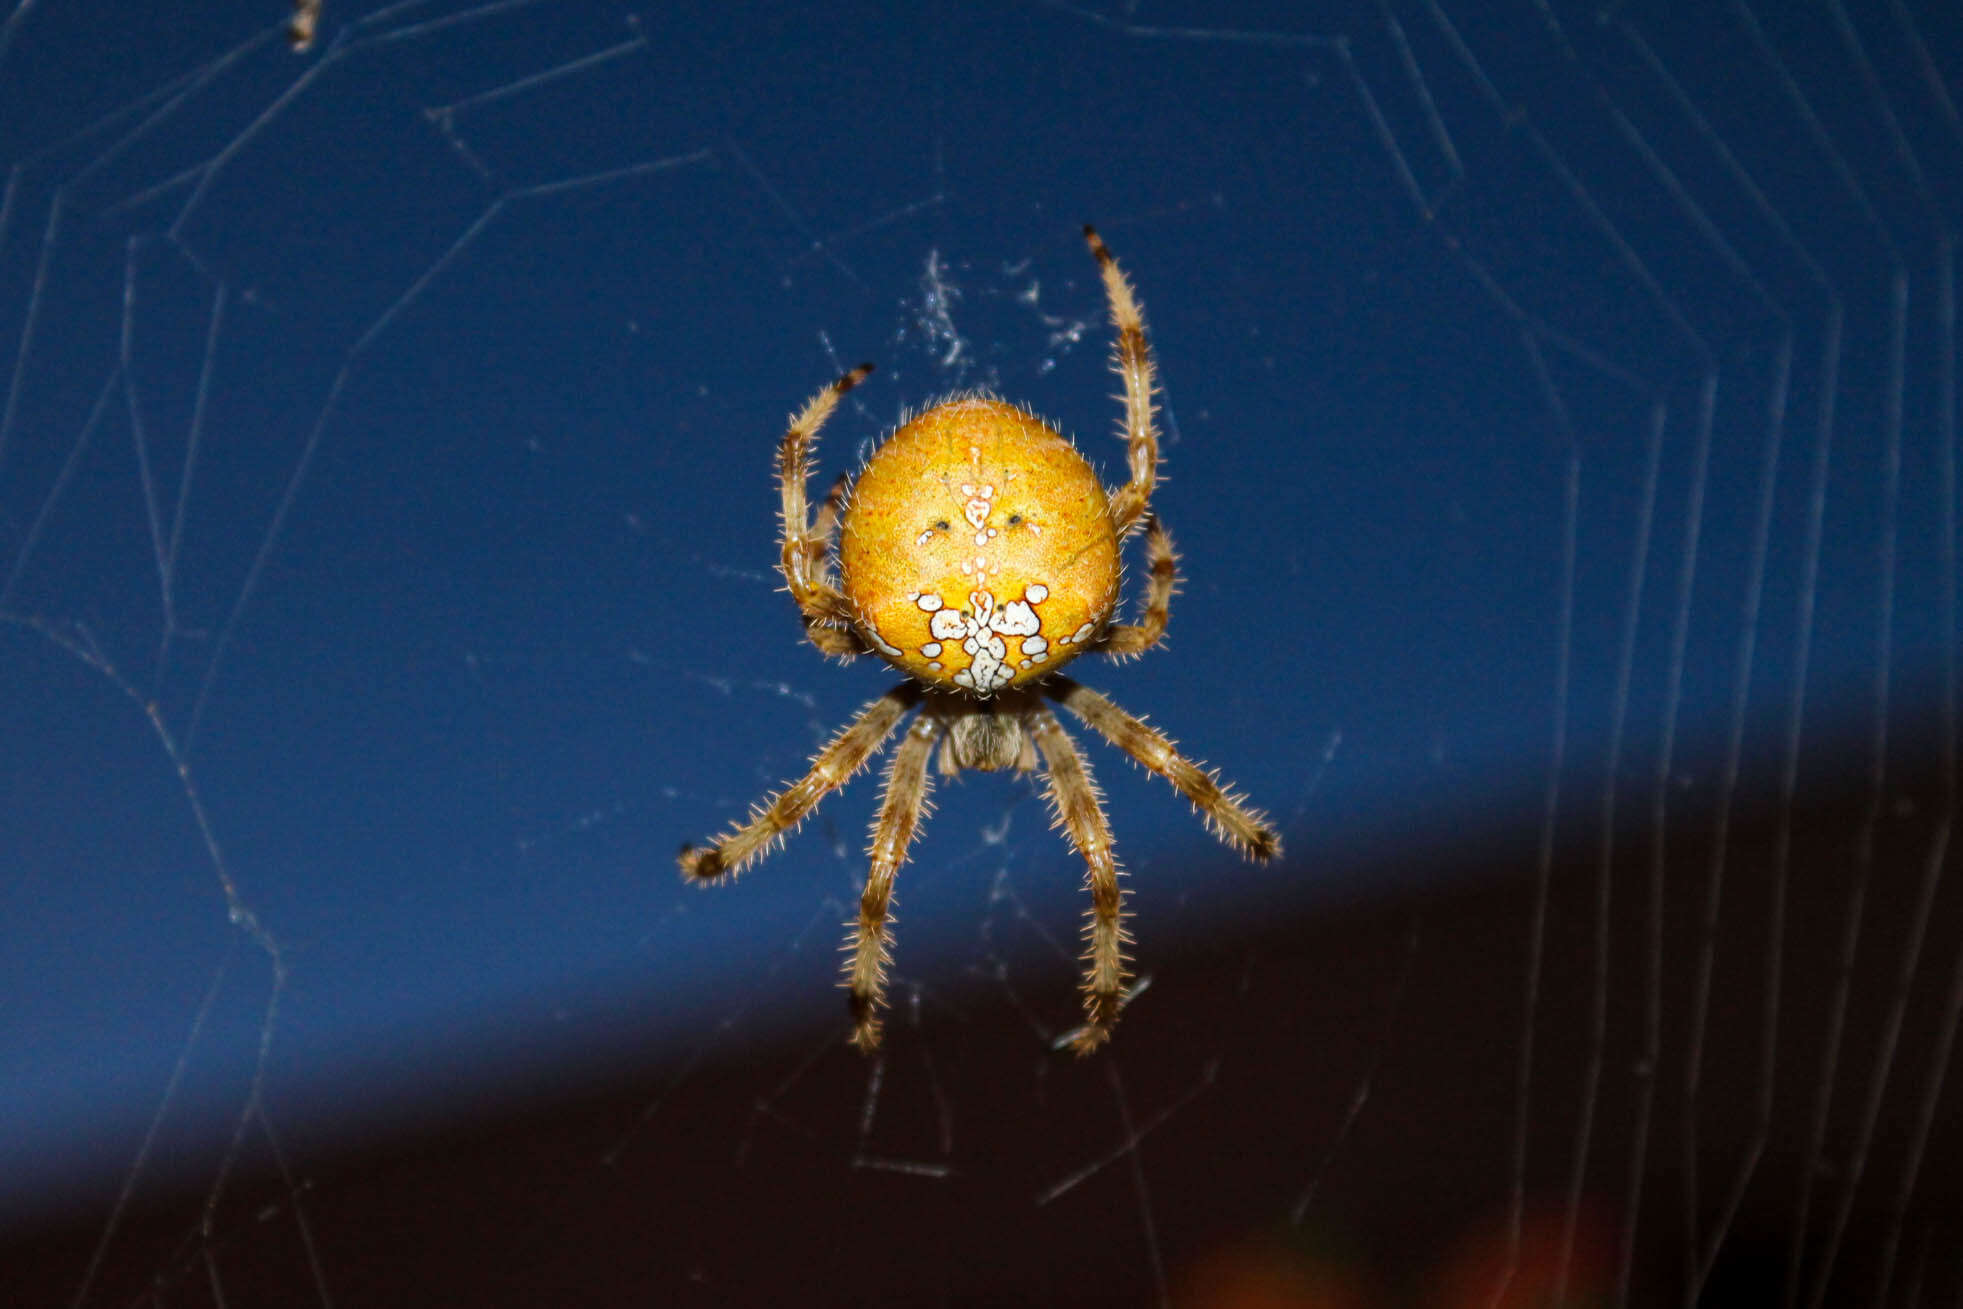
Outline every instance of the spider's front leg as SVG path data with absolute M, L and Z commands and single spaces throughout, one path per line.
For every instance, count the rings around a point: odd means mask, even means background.
M 1122 948 L 1132 940 L 1123 925 L 1122 891 L 1112 837 L 1096 785 L 1072 739 L 1048 708 L 1039 704 L 1028 710 L 1029 729 L 1044 760 L 1048 793 L 1059 824 L 1087 864 L 1093 905 L 1086 927 L 1085 1025 L 1071 1042 L 1076 1054 L 1087 1055 L 1108 1040 L 1122 1004 L 1126 975 Z
M 905 712 L 920 700 L 922 692 L 915 684 L 907 681 L 866 706 L 859 715 L 813 758 L 809 771 L 796 782 L 753 808 L 750 819 L 703 848 L 685 844 L 678 858 L 684 875 L 706 883 L 740 871 L 744 866 L 767 853 L 776 840 L 799 824 L 824 796 L 846 783 L 882 746 Z
M 836 509 L 829 499 L 818 523 L 813 523 L 807 496 L 812 444 L 842 397 L 874 370 L 869 362 L 851 370 L 814 396 L 792 419 L 780 443 L 777 474 L 780 489 L 782 529 L 780 566 L 789 590 L 804 619 L 807 636 L 826 655 L 851 655 L 867 652 L 851 625 L 850 607 L 844 596 L 821 570 Z
M 878 1048 L 891 941 L 888 920 L 893 884 L 925 810 L 931 785 L 927 765 L 942 728 L 930 711 L 917 718 L 893 756 L 885 781 L 880 808 L 873 826 L 870 850 L 871 862 L 856 921 L 847 922 L 854 932 L 845 948 L 851 956 L 845 970 L 854 1027 L 851 1043 L 866 1053 Z
M 1118 706 L 1111 699 L 1065 676 L 1055 676 L 1043 686 L 1045 693 L 1146 769 L 1162 777 L 1192 803 L 1213 835 L 1260 863 L 1280 854 L 1282 839 L 1265 814 L 1246 804 L 1244 796 L 1221 784 L 1214 772 L 1181 753 L 1164 733 Z

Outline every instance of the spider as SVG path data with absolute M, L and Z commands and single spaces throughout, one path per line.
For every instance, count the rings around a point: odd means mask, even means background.
M 1160 457 L 1154 425 L 1154 367 L 1133 290 L 1095 229 L 1083 231 L 1099 267 L 1116 335 L 1114 369 L 1123 378 L 1129 479 L 1108 493 L 1087 461 L 1060 432 L 1022 409 L 988 394 L 954 394 L 906 420 L 870 455 L 855 480 L 842 477 L 813 515 L 806 498 L 813 442 L 839 400 L 873 370 L 862 364 L 820 391 L 794 416 L 779 445 L 776 478 L 782 498 L 781 568 L 811 643 L 828 656 L 880 655 L 908 679 L 869 704 L 815 756 L 805 776 L 755 805 L 749 819 L 705 847 L 683 846 L 679 861 L 686 877 L 705 882 L 731 876 L 762 856 L 879 752 L 910 709 L 920 708 L 888 765 L 870 844 L 870 869 L 845 949 L 853 1044 L 869 1053 L 881 1043 L 893 883 L 928 803 L 931 758 L 945 777 L 965 770 L 1034 772 L 1040 758 L 1056 823 L 1086 862 L 1092 905 L 1085 928 L 1084 1022 L 1070 1042 L 1083 1055 L 1107 1041 L 1125 997 L 1127 931 L 1112 836 L 1089 766 L 1047 702 L 1051 700 L 1190 799 L 1216 837 L 1258 862 L 1280 852 L 1279 835 L 1267 820 L 1156 729 L 1058 670 L 1085 651 L 1130 658 L 1160 644 L 1177 578 L 1174 544 L 1150 507 Z M 1139 623 L 1113 622 L 1120 586 L 1120 543 L 1142 528 L 1150 570 Z

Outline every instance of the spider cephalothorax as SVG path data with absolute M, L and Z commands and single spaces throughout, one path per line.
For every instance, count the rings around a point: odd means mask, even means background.
M 921 708 L 890 763 L 872 839 L 871 865 L 845 968 L 857 1046 L 873 1050 L 881 1036 L 892 883 L 914 834 L 930 785 L 928 765 L 938 745 L 938 772 L 1043 769 L 1056 819 L 1087 863 L 1093 903 L 1087 927 L 1086 1021 L 1071 1042 L 1083 1054 L 1107 1040 L 1125 994 L 1123 908 L 1111 833 L 1085 762 L 1046 701 L 1054 701 L 1193 801 L 1214 834 L 1256 860 L 1279 853 L 1275 829 L 1157 730 L 1057 670 L 1080 653 L 1135 655 L 1154 647 L 1163 635 L 1177 575 L 1172 540 L 1149 510 L 1159 455 L 1153 421 L 1154 373 L 1140 314 L 1127 282 L 1095 231 L 1086 226 L 1117 329 L 1116 369 L 1124 380 L 1129 479 L 1107 493 L 1089 464 L 1059 432 L 1018 407 L 987 395 L 951 396 L 902 424 L 871 456 L 849 489 L 842 480 L 813 517 L 806 498 L 812 440 L 841 397 L 872 371 L 866 364 L 835 381 L 796 414 L 780 445 L 778 472 L 783 514 L 781 568 L 813 644 L 831 656 L 878 654 L 910 678 L 869 705 L 817 755 L 806 775 L 756 808 L 750 819 L 707 847 L 685 847 L 679 859 L 686 875 L 708 881 L 742 869 L 871 759 L 910 709 Z M 1141 621 L 1115 624 L 1120 541 L 1144 524 L 1149 575 Z

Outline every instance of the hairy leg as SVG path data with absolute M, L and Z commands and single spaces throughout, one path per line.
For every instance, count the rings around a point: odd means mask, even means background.
M 1159 452 L 1154 420 L 1155 369 L 1147 342 L 1142 314 L 1129 283 L 1095 229 L 1087 224 L 1083 232 L 1099 266 L 1117 336 L 1113 367 L 1123 380 L 1125 393 L 1125 426 L 1129 480 L 1110 493 L 1109 511 L 1121 540 L 1135 528 L 1148 508 L 1155 482 Z
M 854 930 L 846 948 L 851 957 L 845 970 L 854 1024 L 852 1043 L 867 1053 L 879 1046 L 887 966 L 890 961 L 889 909 L 895 876 L 925 813 L 931 785 L 927 766 L 942 726 L 930 713 L 916 719 L 892 757 L 884 783 L 881 805 L 872 830 L 869 871 L 856 921 L 847 924 Z
M 1045 762 L 1046 781 L 1056 820 L 1086 863 L 1093 905 L 1086 926 L 1085 1025 L 1071 1043 L 1078 1054 L 1089 1054 L 1108 1039 L 1121 1007 L 1126 977 L 1122 947 L 1131 940 L 1123 925 L 1122 893 L 1111 834 L 1096 784 L 1070 736 L 1047 707 L 1039 704 L 1027 711 L 1029 730 Z
M 777 476 L 780 487 L 782 527 L 780 566 L 792 596 L 804 618 L 808 636 L 826 655 L 861 653 L 865 650 L 850 626 L 850 611 L 844 597 L 822 572 L 828 528 L 813 524 L 807 498 L 813 441 L 840 399 L 872 371 L 872 364 L 862 364 L 820 391 L 793 417 L 780 443 Z
M 848 727 L 844 728 L 813 759 L 810 769 L 797 782 L 753 807 L 750 818 L 705 847 L 684 846 L 678 858 L 682 870 L 687 877 L 708 881 L 736 872 L 768 852 L 774 842 L 801 822 L 823 797 L 847 782 L 884 743 L 906 711 L 921 699 L 921 690 L 909 681 L 868 704 Z
M 828 585 L 834 583 L 826 568 L 839 524 L 845 496 L 850 484 L 850 475 L 842 473 L 835 481 L 817 511 L 812 528 L 810 543 L 810 566 L 819 580 Z
M 1124 710 L 1103 695 L 1065 677 L 1055 677 L 1043 689 L 1088 726 L 1147 769 L 1166 779 L 1195 805 L 1212 833 L 1254 859 L 1264 861 L 1280 853 L 1280 837 L 1263 813 L 1244 804 L 1244 797 L 1227 790 L 1204 766 L 1184 756 L 1162 732 Z
M 1144 653 L 1161 643 L 1168 623 L 1170 602 L 1177 583 L 1177 558 L 1171 538 L 1155 513 L 1147 516 L 1147 551 L 1148 573 L 1144 607 L 1139 624 L 1113 624 L 1090 649 L 1114 656 L 1129 657 Z

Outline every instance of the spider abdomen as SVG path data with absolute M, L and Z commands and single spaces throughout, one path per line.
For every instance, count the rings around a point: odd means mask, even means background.
M 863 637 L 888 661 L 924 683 L 982 697 L 1041 678 L 1071 660 L 1108 622 L 1119 584 L 1119 550 L 1104 490 L 1089 462 L 1057 431 L 1013 404 L 986 397 L 962 397 L 934 405 L 899 428 L 874 453 L 857 477 L 843 522 L 839 553 L 841 583 Z

